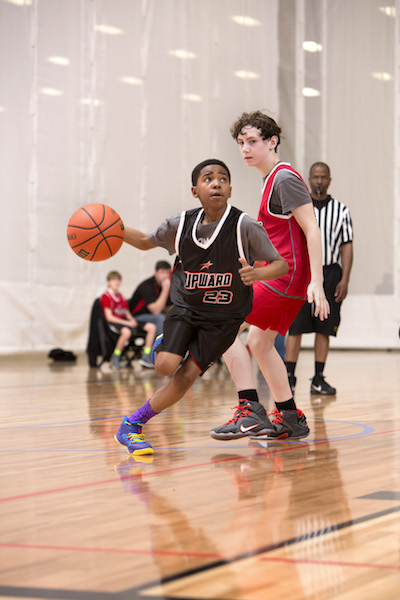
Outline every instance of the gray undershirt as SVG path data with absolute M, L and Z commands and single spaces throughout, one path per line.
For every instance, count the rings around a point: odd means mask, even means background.
M 278 256 L 278 252 L 270 241 L 266 232 L 262 225 L 245 213 L 241 223 L 241 232 L 243 248 L 248 263 L 251 265 L 256 261 L 260 260 L 269 262 Z M 154 245 L 165 248 L 171 255 L 175 253 L 175 239 L 181 215 L 182 214 L 178 213 L 169 217 L 162 222 L 158 228 L 149 234 L 149 239 Z M 199 241 L 203 243 L 210 239 L 217 226 L 220 221 L 216 221 L 205 225 L 199 223 L 196 234 Z

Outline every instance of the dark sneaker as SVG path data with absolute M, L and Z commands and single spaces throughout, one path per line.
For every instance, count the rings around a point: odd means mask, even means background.
M 110 364 L 111 368 L 119 370 L 121 366 L 120 363 L 120 357 L 113 353 L 110 360 Z
M 280 411 L 276 410 L 271 413 L 275 418 L 271 421 L 274 426 L 274 431 L 269 433 L 262 439 L 278 439 L 295 438 L 295 439 L 307 437 L 310 432 L 305 416 L 299 408 L 295 410 L 286 410 Z
M 288 379 L 292 394 L 294 394 L 296 383 L 297 379 L 294 374 L 290 373 L 288 373 Z
M 144 354 L 144 352 L 139 360 L 139 364 L 144 367 L 146 368 L 155 369 L 154 364 L 151 358 L 150 353 L 148 354 Z
M 327 395 L 336 395 L 336 389 L 334 388 L 326 382 L 324 376 L 320 375 L 315 375 L 311 381 L 310 394 Z
M 153 448 L 149 443 L 144 441 L 144 437 L 142 434 L 142 423 L 131 423 L 125 415 L 118 431 L 114 437 L 118 443 L 126 447 L 129 454 L 140 455 L 153 454 Z
M 210 431 L 210 436 L 215 439 L 222 440 L 227 440 L 240 438 L 248 436 L 258 437 L 260 435 L 264 435 L 274 431 L 274 427 L 269 420 L 266 412 L 262 404 L 246 400 L 241 400 L 236 408 L 234 415 L 228 422 L 221 426 L 215 428 Z

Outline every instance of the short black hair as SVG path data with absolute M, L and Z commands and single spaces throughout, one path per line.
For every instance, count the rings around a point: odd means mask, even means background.
M 155 271 L 161 270 L 171 270 L 171 266 L 169 262 L 164 260 L 160 260 L 156 262 L 155 267 Z
M 311 165 L 309 172 L 309 176 L 311 176 L 311 173 L 314 167 L 318 167 L 316 166 L 322 167 L 326 169 L 329 177 L 331 176 L 330 169 L 328 165 L 324 162 L 320 161 L 317 161 Z
M 193 169 L 191 177 L 193 186 L 196 186 L 201 170 L 205 167 L 209 165 L 218 165 L 223 167 L 227 172 L 230 183 L 231 177 L 229 169 L 225 163 L 214 158 L 204 160 L 200 163 Z

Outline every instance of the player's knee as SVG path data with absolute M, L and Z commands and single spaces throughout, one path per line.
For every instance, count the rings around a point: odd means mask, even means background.
M 161 375 L 165 376 L 169 376 L 173 374 L 179 366 L 180 362 L 180 357 L 169 356 L 165 353 L 159 352 L 156 357 L 155 364 L 155 368 L 157 372 Z
M 152 334 L 155 338 L 157 329 L 156 324 L 149 322 L 145 325 L 144 329 L 146 332 Z
M 175 381 L 175 385 L 180 393 L 184 395 L 188 389 L 192 386 L 195 381 L 200 375 L 201 371 L 194 362 L 189 358 L 186 364 L 177 372 L 174 379 Z
M 274 344 L 273 343 L 273 339 L 266 336 L 256 335 L 251 335 L 249 334 L 247 342 L 250 350 L 252 354 L 256 354 L 262 352 L 264 353 L 269 351 L 273 348 Z
M 123 327 L 121 330 L 120 335 L 120 339 L 121 339 L 125 342 L 127 342 L 129 339 L 132 333 L 130 329 L 126 327 Z

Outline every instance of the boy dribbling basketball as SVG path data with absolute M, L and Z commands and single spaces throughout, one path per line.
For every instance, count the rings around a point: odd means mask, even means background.
M 230 173 L 226 165 L 217 159 L 208 159 L 196 166 L 192 173 L 192 195 L 200 200 L 202 207 L 186 211 L 168 218 L 150 235 L 131 228 L 125 228 L 125 242 L 141 250 L 147 250 L 159 246 L 178 256 L 171 280 L 171 298 L 173 305 L 165 320 L 163 338 L 156 350 L 155 368 L 160 374 L 173 377 L 154 394 L 145 404 L 129 417 L 125 416 L 115 438 L 121 444 L 127 447 L 129 453 L 137 455 L 154 453 L 151 445 L 143 440 L 142 427 L 147 421 L 182 398 L 197 378 L 223 354 L 234 341 L 240 326 L 251 309 L 252 301 L 251 285 L 257 280 L 276 279 L 287 272 L 287 264 L 272 245 L 264 228 L 253 219 L 228 203 L 231 194 Z M 265 434 L 272 427 L 262 406 L 259 419 L 251 428 L 253 434 Z M 258 260 L 267 261 L 267 265 L 260 268 L 249 266 Z

